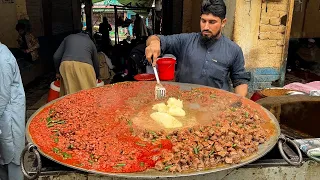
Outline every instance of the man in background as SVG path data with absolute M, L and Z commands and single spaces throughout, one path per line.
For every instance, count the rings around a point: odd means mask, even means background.
M 18 23 L 16 26 L 16 29 L 19 34 L 18 40 L 19 47 L 23 54 L 23 56 L 26 60 L 31 61 L 36 61 L 39 57 L 39 55 L 38 50 L 40 46 L 38 41 L 31 33 L 26 30 L 26 25 L 22 23 Z
M 102 47 L 104 52 L 106 53 L 111 44 L 110 34 L 109 34 L 112 29 L 112 28 L 109 22 L 108 21 L 107 17 L 103 17 L 103 21 L 104 22 L 100 23 L 99 27 L 99 31 L 102 35 Z
M 61 83 L 60 92 L 60 96 L 77 92 L 81 90 L 88 89 L 96 87 L 97 83 L 96 81 L 100 74 L 98 57 L 96 47 L 94 43 L 90 38 L 88 32 L 84 31 L 76 34 L 72 34 L 66 37 L 60 45 L 53 57 L 56 70 L 57 74 L 57 78 L 60 78 Z
M 140 40 L 143 37 L 147 37 L 148 35 L 148 31 L 143 19 L 142 18 L 139 14 L 136 14 L 135 16 L 136 18 L 134 22 L 133 33 L 134 36 L 136 36 L 136 39 Z

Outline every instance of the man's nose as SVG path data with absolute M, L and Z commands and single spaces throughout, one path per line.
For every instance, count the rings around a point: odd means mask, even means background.
M 204 30 L 209 30 L 209 23 L 207 21 L 205 24 Z

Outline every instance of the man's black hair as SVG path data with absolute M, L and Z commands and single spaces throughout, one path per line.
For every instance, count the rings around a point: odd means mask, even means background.
M 226 6 L 223 0 L 203 0 L 201 8 L 201 14 L 211 14 L 218 17 L 222 20 L 225 19 L 226 15 Z
M 26 30 L 26 25 L 22 23 L 18 23 L 16 26 L 16 31 L 22 30 Z

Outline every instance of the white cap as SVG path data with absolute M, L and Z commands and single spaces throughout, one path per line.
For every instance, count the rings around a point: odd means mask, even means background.
M 315 43 L 315 40 L 311 38 L 310 39 L 309 37 L 308 42 L 313 43 Z

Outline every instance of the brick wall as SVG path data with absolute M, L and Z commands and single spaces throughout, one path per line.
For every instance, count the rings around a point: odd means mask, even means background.
M 272 82 L 280 79 L 283 70 L 285 55 L 286 34 L 288 33 L 287 20 L 289 5 L 293 0 L 278 0 L 277 2 L 268 0 L 267 3 L 255 0 L 238 0 L 236 6 L 234 36 L 235 42 L 240 45 L 244 53 L 246 64 L 246 69 L 252 73 L 252 78 L 250 86 L 250 90 L 260 89 L 270 87 Z
M 281 73 L 281 65 L 283 64 L 283 60 L 285 40 L 285 34 L 287 29 L 286 25 L 288 10 L 288 4 L 289 0 L 282 0 L 279 2 L 270 2 L 261 4 L 261 10 L 259 26 L 259 35 L 257 40 L 259 51 L 260 52 L 259 57 L 256 61 L 260 61 L 259 67 L 252 67 L 251 70 L 252 74 L 251 87 L 250 85 L 251 90 L 260 89 L 271 87 L 271 83 L 274 81 L 279 80 Z M 261 67 L 261 65 L 265 65 L 265 67 Z
M 284 45 L 286 28 L 285 24 L 286 22 L 286 17 L 288 9 L 288 0 L 283 0 L 280 2 L 274 2 L 262 3 L 261 8 L 261 13 L 259 33 L 258 44 L 261 49 L 265 49 L 263 56 L 270 57 L 270 54 L 278 54 L 282 55 L 284 49 Z M 276 55 L 274 56 L 277 60 L 277 66 L 281 61 L 281 56 Z

